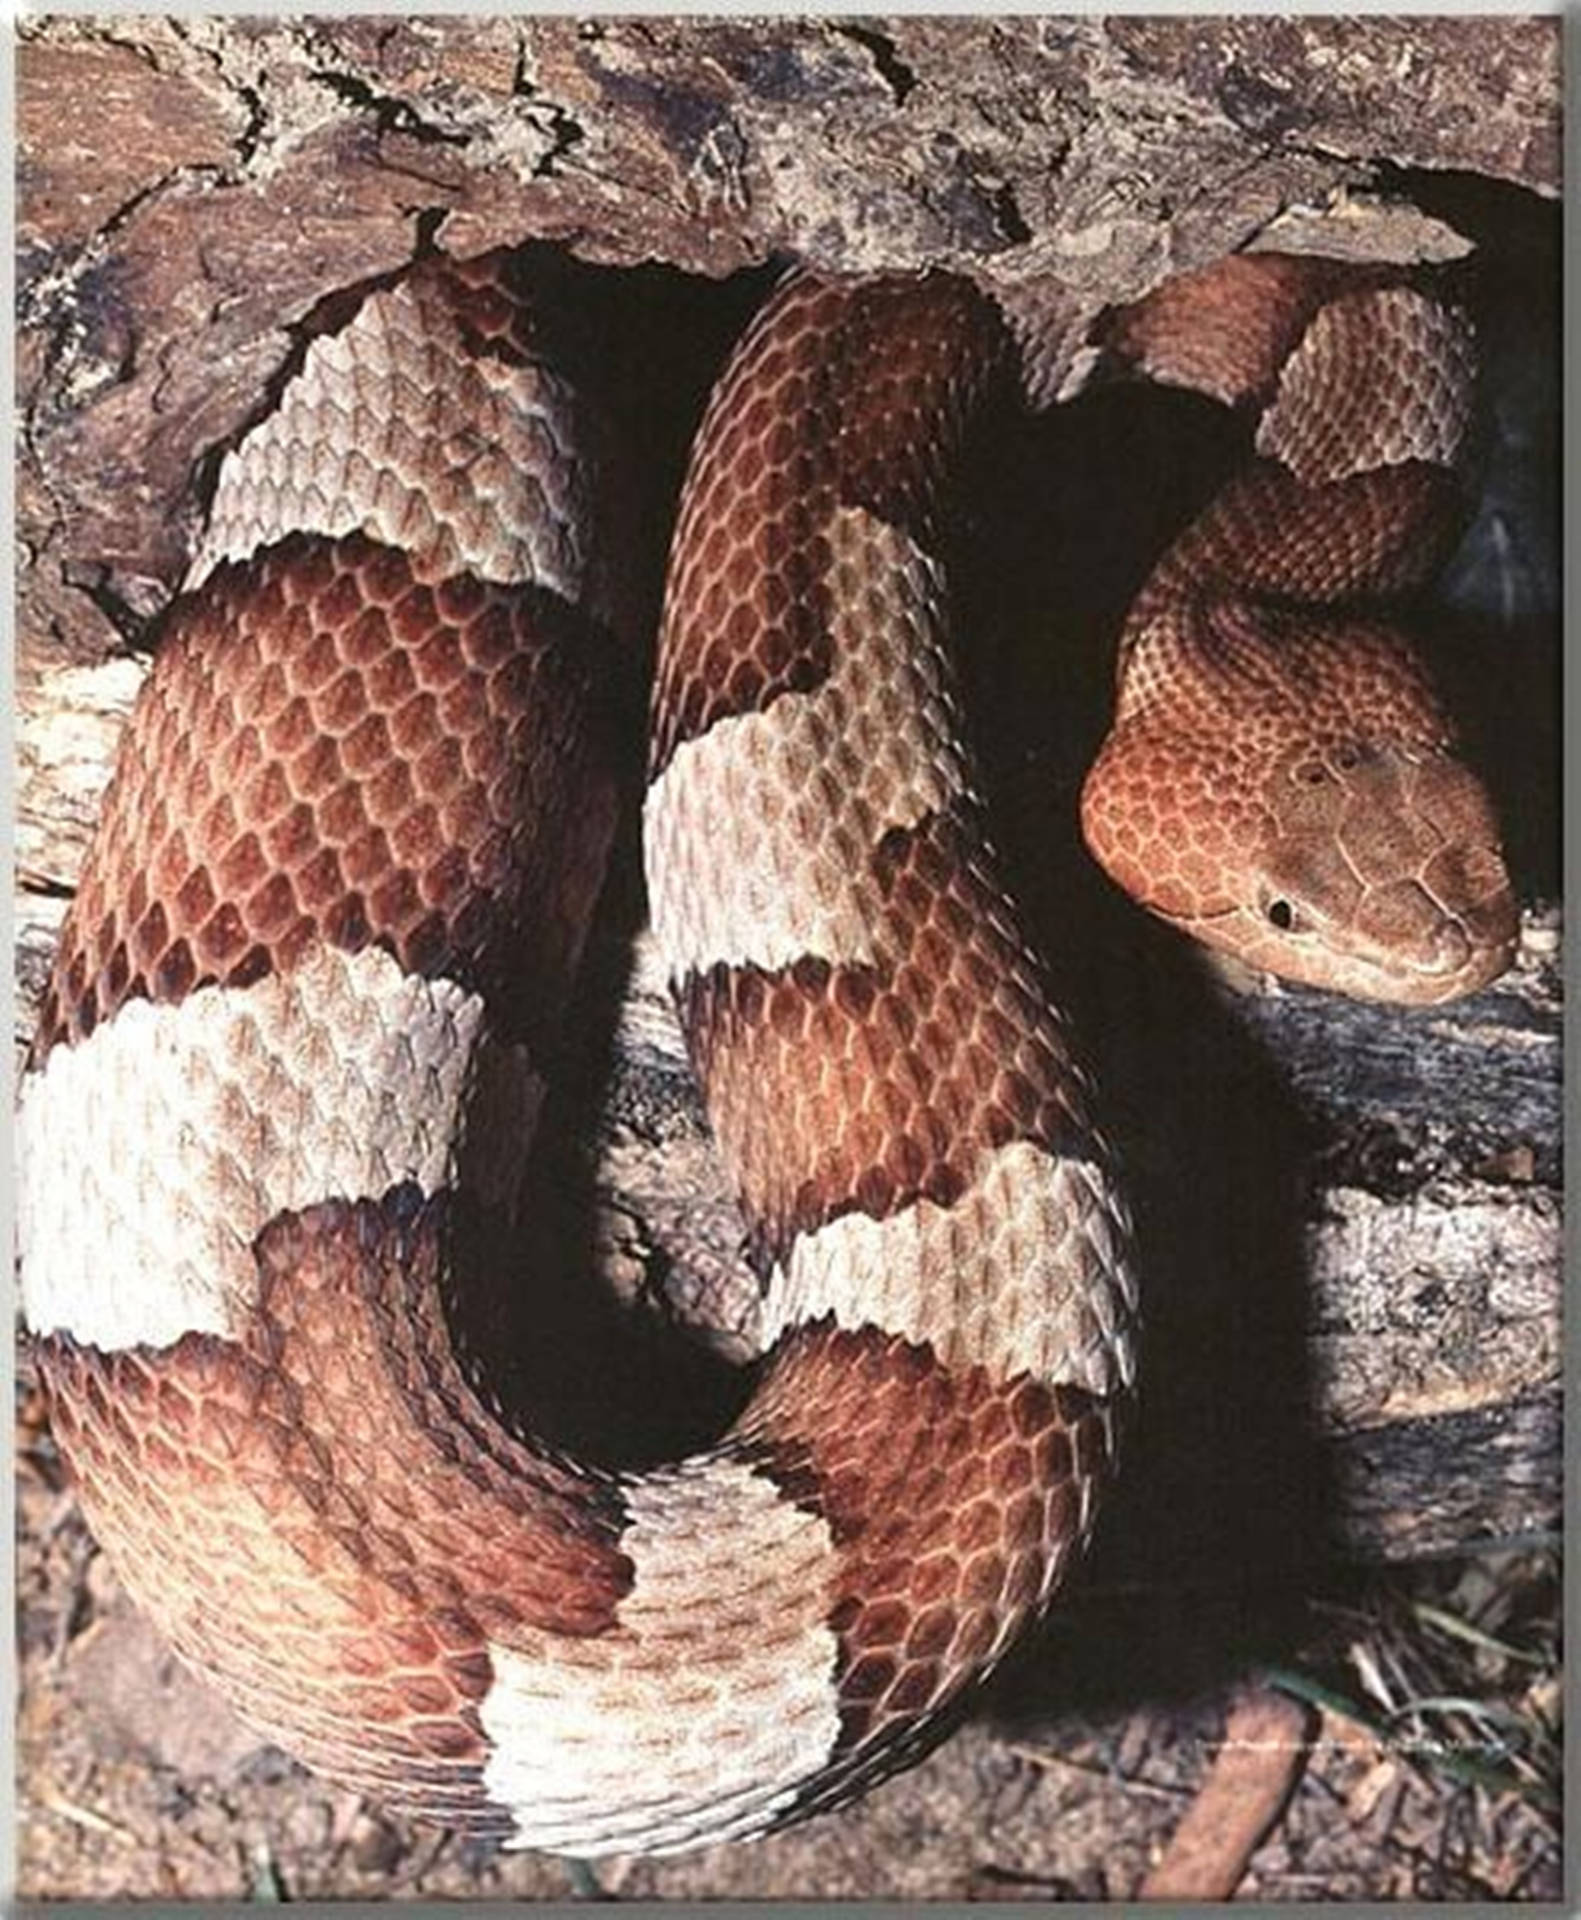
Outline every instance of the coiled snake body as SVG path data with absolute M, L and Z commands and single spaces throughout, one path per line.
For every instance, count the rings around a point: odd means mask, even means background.
M 310 348 L 278 405 L 225 462 L 205 544 L 168 619 L 63 937 L 21 1102 L 23 1300 L 56 1424 L 91 1523 L 134 1596 L 258 1726 L 316 1767 L 395 1808 L 584 1856 L 757 1833 L 838 1801 L 902 1763 L 1049 1600 L 1088 1536 L 1134 1371 L 1136 1293 L 1123 1197 L 1071 1037 L 998 870 L 959 726 L 938 535 L 963 447 L 1014 376 L 1009 334 L 984 296 L 946 276 L 787 281 L 743 337 L 707 408 L 679 513 L 660 639 L 644 832 L 651 911 L 765 1295 L 766 1349 L 746 1411 L 706 1453 L 639 1475 L 594 1471 L 500 1422 L 452 1352 L 444 1311 L 476 1241 L 518 1229 L 520 1164 L 616 816 L 597 693 L 629 634 L 603 425 L 561 351 L 565 326 L 515 256 L 423 264 Z M 1402 279 L 1268 257 L 1173 283 L 1115 325 L 1109 357 L 1260 409 L 1259 459 L 1163 559 L 1126 628 L 1118 719 L 1083 802 L 1094 847 L 1158 911 L 1267 965 L 1360 990 L 1431 999 L 1481 983 L 1507 960 L 1514 924 L 1495 831 L 1410 653 L 1370 616 L 1299 611 L 1412 583 L 1432 562 L 1466 425 L 1469 352 L 1460 322 Z

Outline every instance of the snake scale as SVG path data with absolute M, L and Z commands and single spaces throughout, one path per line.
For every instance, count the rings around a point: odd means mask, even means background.
M 574 352 L 576 327 L 515 254 L 432 258 L 352 303 L 222 465 L 204 543 L 166 620 L 61 942 L 21 1098 L 23 1301 L 56 1432 L 92 1526 L 125 1583 L 182 1655 L 293 1754 L 388 1806 L 520 1844 L 587 1856 L 755 1835 L 844 1800 L 916 1755 L 1053 1596 L 1087 1541 L 1135 1374 L 1137 1292 L 1124 1196 L 1077 1044 L 998 865 L 960 721 L 941 534 L 967 447 L 1017 391 L 1015 337 L 985 294 L 947 274 L 785 278 L 739 341 L 706 407 L 678 511 L 654 674 L 644 856 L 652 918 L 765 1300 L 764 1349 L 745 1411 L 702 1453 L 646 1472 L 593 1469 L 497 1415 L 452 1349 L 446 1310 L 488 1246 L 531 1246 L 520 1171 L 618 811 L 600 689 L 645 648 L 622 584 L 617 432 Z M 1425 578 L 1453 533 L 1474 366 L 1466 323 L 1408 273 L 1261 255 L 1184 276 L 1103 324 L 1104 364 L 1214 394 L 1254 421 L 1253 457 L 1159 561 L 1122 633 L 1116 721 L 1082 797 L 1096 856 L 1153 911 L 1258 966 L 1355 992 L 1424 1001 L 1472 990 L 1507 964 L 1516 925 L 1495 824 L 1412 651 L 1374 603 Z

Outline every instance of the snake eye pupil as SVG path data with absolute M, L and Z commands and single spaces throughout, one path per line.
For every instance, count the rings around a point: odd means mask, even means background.
M 1271 924 L 1281 931 L 1290 931 L 1295 923 L 1295 912 L 1289 901 L 1282 899 L 1275 899 L 1267 905 L 1266 914 Z

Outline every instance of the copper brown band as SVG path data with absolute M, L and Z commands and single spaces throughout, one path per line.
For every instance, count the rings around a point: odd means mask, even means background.
M 1227 258 L 1195 271 L 1174 276 L 1140 300 L 1108 311 L 1094 328 L 1093 341 L 1105 354 L 1104 371 L 1110 375 L 1131 369 L 1155 380 L 1206 393 L 1228 402 L 1266 403 L 1286 361 L 1320 307 L 1338 295 L 1407 282 L 1402 270 L 1322 258 L 1264 253 Z
M 677 748 L 727 717 L 767 709 L 780 693 L 812 690 L 829 676 L 832 570 L 829 530 L 838 508 L 861 507 L 911 535 L 924 550 L 937 551 L 945 479 L 959 463 L 964 435 L 983 421 L 985 395 L 1006 370 L 1006 337 L 993 307 L 966 282 L 934 274 L 917 280 L 896 277 L 858 285 L 794 278 L 765 307 L 721 376 L 700 430 L 673 548 L 653 702 L 651 773 L 662 773 Z
M 104 804 L 103 819 L 62 938 L 40 1021 L 35 1060 L 59 1040 L 77 1041 L 133 997 L 174 1005 L 203 984 L 242 986 L 293 967 L 316 941 L 350 952 L 378 944 L 411 973 L 449 977 L 486 995 L 496 1033 L 531 1039 L 553 1033 L 614 819 L 613 745 L 596 696 L 603 644 L 581 615 L 541 588 L 502 588 L 465 575 L 425 584 L 402 553 L 356 534 L 337 541 L 297 534 L 247 564 L 218 567 L 201 593 L 176 602 Z
M 833 1624 L 840 1644 L 841 1760 L 865 1769 L 958 1691 L 1000 1642 L 1005 1623 L 1042 1606 L 1078 1541 L 1096 1487 L 1112 1470 L 1112 1409 L 1080 1389 L 942 1366 L 929 1350 L 877 1329 L 845 1332 L 824 1321 L 796 1329 L 775 1353 L 766 1381 L 727 1450 L 770 1479 L 794 1502 L 826 1519 L 840 1553 Z M 804 1419 L 809 1404 L 821 1409 L 816 1427 Z
M 765 1267 L 784 1257 L 793 1238 L 854 1210 L 885 1219 L 923 1197 L 948 1207 L 968 1185 L 983 1154 L 1014 1141 L 1028 1141 L 1055 1155 L 1081 1152 L 1092 1131 L 1080 1104 L 1082 1080 L 1038 962 L 1023 943 L 972 822 L 950 811 L 887 834 L 872 856 L 886 911 L 880 960 L 846 966 L 811 957 L 779 970 L 720 964 L 683 982 L 678 993 L 694 1062 L 722 1148 L 737 1171 L 756 1259 Z
M 510 1437 L 460 1373 L 444 1323 L 439 1282 L 446 1257 L 446 1206 L 401 1188 L 377 1201 L 326 1203 L 274 1221 L 257 1240 L 258 1310 L 239 1340 L 189 1334 L 168 1349 L 103 1353 L 56 1334 L 34 1345 L 91 1522 L 118 1540 L 118 1568 L 134 1595 L 154 1602 L 185 1655 L 216 1674 L 262 1726 L 290 1726 L 293 1747 L 347 1779 L 417 1795 L 478 1813 L 477 1769 L 487 1752 L 476 1709 L 494 1679 L 488 1646 L 542 1633 L 583 1638 L 611 1632 L 634 1571 L 619 1543 L 628 1519 L 616 1484 Z M 224 1621 L 212 1621 L 204 1601 L 217 1563 L 230 1567 Z

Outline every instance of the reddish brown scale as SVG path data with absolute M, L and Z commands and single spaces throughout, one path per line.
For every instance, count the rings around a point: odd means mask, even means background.
M 102 1355 L 55 1337 L 36 1346 L 90 1525 L 117 1544 L 117 1569 L 132 1595 L 164 1621 L 179 1652 L 218 1679 L 264 1731 L 275 1729 L 309 1762 L 395 1806 L 414 1802 L 480 1831 L 505 1831 L 509 1821 L 483 1803 L 477 1770 L 487 1751 L 475 1711 L 493 1676 L 486 1643 L 531 1646 L 540 1632 L 582 1637 L 609 1631 L 633 1571 L 619 1544 L 625 1513 L 613 1484 L 512 1441 L 459 1372 L 437 1302 L 445 1235 L 438 1208 L 418 1213 L 394 1196 L 382 1204 L 328 1205 L 277 1221 L 258 1243 L 263 1290 L 257 1319 L 237 1344 L 191 1334 L 170 1349 Z M 247 1566 L 247 1577 L 227 1584 L 221 1616 L 211 1607 L 215 1565 Z
M 843 1677 L 841 1758 L 823 1792 L 909 1736 L 915 1719 L 937 1713 L 1004 1644 L 1015 1623 L 1045 1602 L 1081 1547 L 1099 1483 L 1112 1467 L 1112 1410 L 1076 1389 L 941 1367 L 928 1352 L 873 1329 L 849 1333 L 823 1323 L 793 1332 L 776 1353 L 769 1376 L 727 1448 L 772 1476 L 793 1499 L 826 1517 L 842 1554 L 831 1621 L 840 1638 Z M 809 1425 L 804 1409 L 815 1404 L 821 1418 Z
M 1090 1131 L 1085 1111 L 1086 1084 L 1039 967 L 1013 926 L 1004 894 L 974 855 L 980 836 L 952 817 L 933 817 L 918 832 L 893 835 L 873 858 L 887 892 L 886 959 L 843 968 L 812 960 L 770 976 L 755 968 L 716 968 L 683 986 L 683 1017 L 714 1128 L 753 1225 L 753 1245 L 765 1262 L 783 1257 L 794 1238 L 856 1208 L 882 1219 L 923 1197 L 948 1206 L 969 1183 L 984 1153 L 1021 1139 L 1054 1154 L 1080 1150 Z
M 1326 605 L 1343 603 L 1358 596 L 1398 594 L 1431 578 L 1445 559 L 1461 524 L 1463 496 L 1455 475 L 1440 467 L 1416 463 L 1372 470 L 1320 487 L 1305 487 L 1281 466 L 1258 460 L 1168 549 L 1129 616 L 1121 660 L 1122 672 L 1140 628 L 1191 596 L 1266 595 Z
M 316 940 L 352 951 L 374 941 L 414 972 L 441 972 L 487 990 L 504 1032 L 548 1032 L 574 965 L 613 816 L 613 782 L 588 699 L 601 663 L 597 643 L 550 597 L 457 581 L 438 591 L 416 580 L 409 560 L 358 535 L 334 541 L 297 535 L 246 566 L 226 566 L 173 610 L 155 667 L 142 694 L 60 945 L 34 1052 L 83 1036 L 134 996 L 172 1003 L 205 983 L 238 984 L 293 966 Z
M 1007 342 L 991 306 L 964 281 L 932 275 L 847 284 L 800 276 L 780 291 L 748 330 L 711 396 L 699 433 L 673 543 L 654 692 L 650 768 L 661 773 L 677 746 L 729 715 L 764 710 L 779 693 L 809 690 L 824 681 L 831 667 L 828 523 L 835 506 L 860 506 L 934 546 L 942 503 L 941 477 L 960 460 L 962 434 L 982 415 L 986 395 L 1007 370 Z

